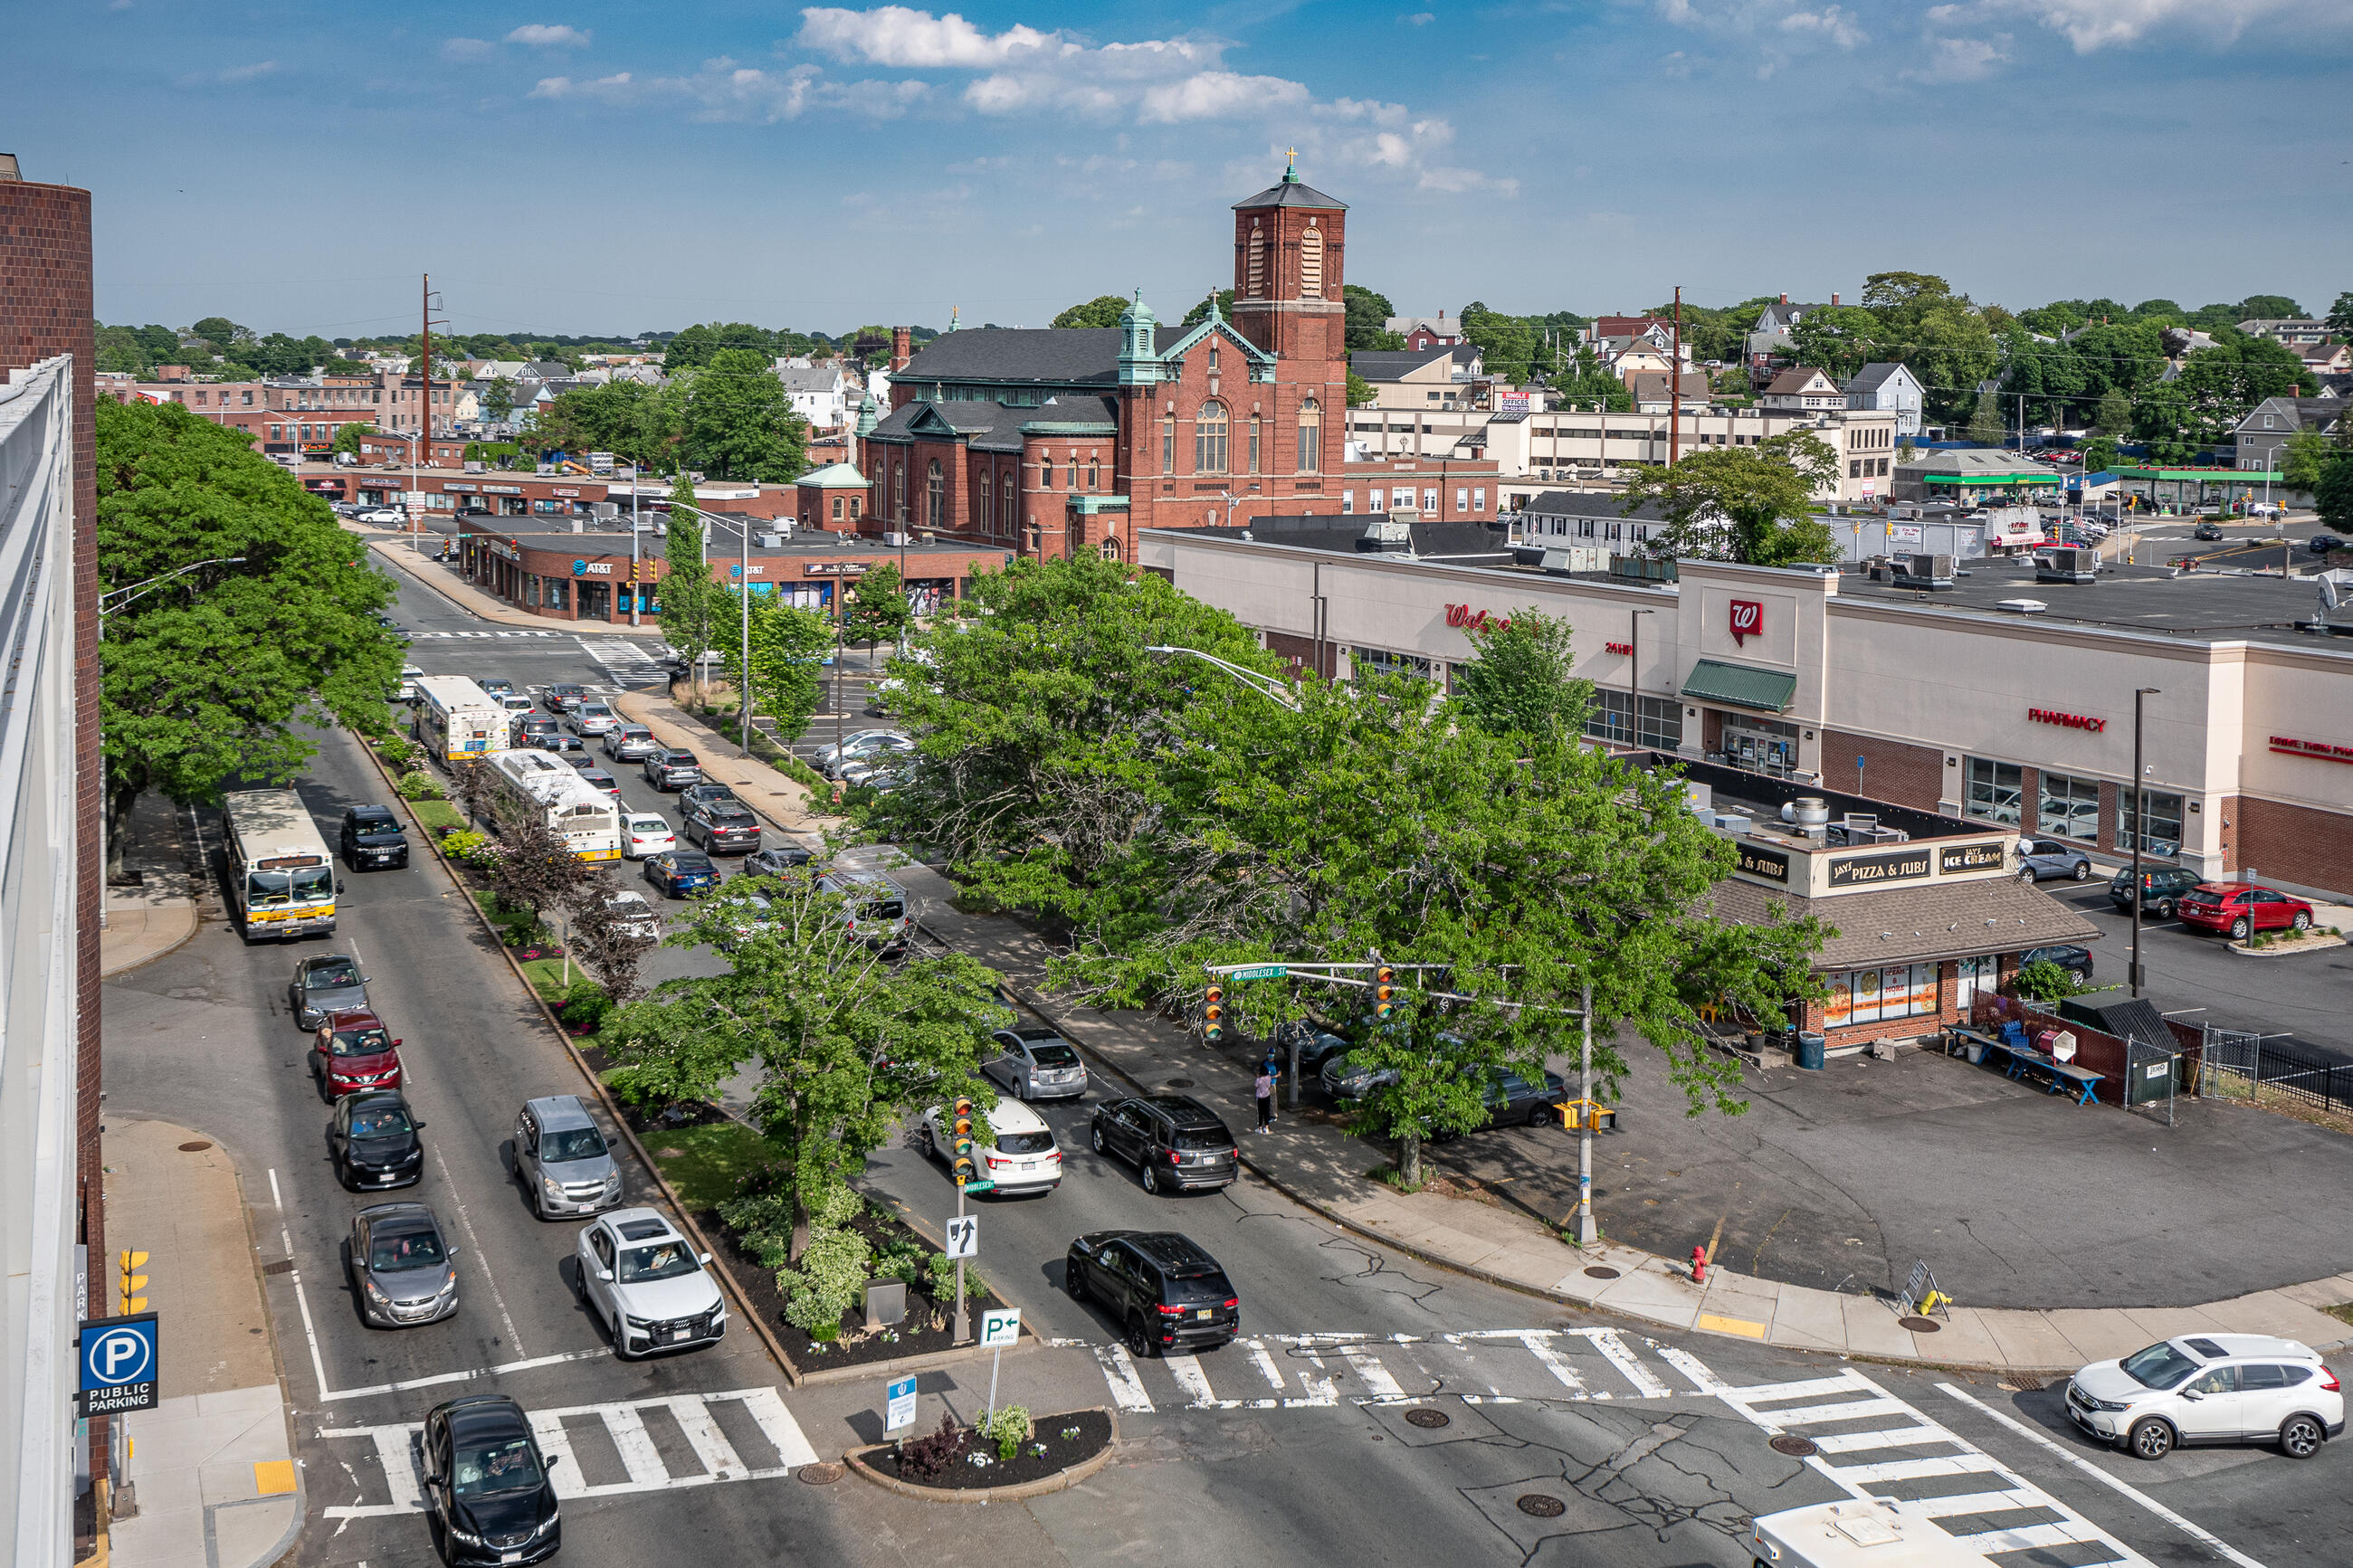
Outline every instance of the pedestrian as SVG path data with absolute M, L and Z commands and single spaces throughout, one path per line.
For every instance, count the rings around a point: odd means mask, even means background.
M 1263 1063 L 1254 1081 L 1257 1113 L 1257 1131 L 1263 1133 L 1268 1131 L 1273 1117 L 1274 1079 L 1269 1065 Z

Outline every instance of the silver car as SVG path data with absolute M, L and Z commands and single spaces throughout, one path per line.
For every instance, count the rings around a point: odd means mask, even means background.
M 299 1028 L 310 1032 L 322 1026 L 329 1013 L 343 1009 L 372 1009 L 366 988 L 366 977 L 356 960 L 348 954 L 312 955 L 298 960 L 287 994 L 289 1008 Z
M 1084 1096 L 1088 1087 L 1088 1074 L 1076 1050 L 1054 1030 L 1039 1025 L 995 1031 L 993 1039 L 1002 1055 L 982 1065 L 982 1072 L 1004 1084 L 1020 1100 Z
M 662 748 L 649 727 L 639 723 L 617 722 L 607 731 L 604 738 L 604 748 L 609 759 L 624 762 L 640 761 Z
M 837 744 L 822 746 L 812 754 L 812 761 L 823 775 L 829 779 L 839 779 L 845 766 L 851 762 L 871 758 L 885 752 L 913 750 L 913 742 L 897 731 L 877 729 L 853 732 Z
M 532 1192 L 534 1213 L 543 1219 L 593 1214 L 620 1201 L 622 1182 L 605 1136 L 576 1095 L 533 1099 L 520 1110 L 514 1129 L 516 1174 Z
M 575 701 L 568 711 L 569 723 L 575 732 L 586 738 L 598 737 L 607 733 L 620 724 L 621 719 L 604 700 L 588 696 Z
M 456 1250 L 448 1245 L 431 1207 L 420 1202 L 396 1202 L 365 1207 L 353 1217 L 348 1247 L 348 1268 L 362 1316 L 373 1327 L 399 1328 L 435 1322 L 454 1315 L 459 1308 L 458 1282 L 454 1264 Z
M 2090 859 L 2080 847 L 2050 837 L 2021 837 L 2018 843 L 2020 880 L 2031 884 L 2051 877 L 2063 877 L 2079 882 L 2088 880 L 2094 870 Z

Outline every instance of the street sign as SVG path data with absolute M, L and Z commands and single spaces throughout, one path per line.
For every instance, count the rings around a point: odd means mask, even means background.
M 960 1184 L 960 1191 L 965 1194 L 974 1194 L 992 1192 L 996 1190 L 997 1184 L 993 1180 L 985 1178 L 976 1178 Z
M 1247 981 L 1282 979 L 1287 977 L 1288 968 L 1282 964 L 1263 964 L 1229 970 L 1227 973 L 1228 978 L 1236 981 Z
M 950 1219 L 945 1223 L 946 1244 L 945 1254 L 951 1260 L 976 1258 L 978 1251 L 978 1215 L 959 1215 Z
M 79 1411 L 83 1416 L 151 1408 L 158 1404 L 159 1353 L 156 1314 L 150 1312 L 83 1322 L 79 1336 Z
M 1002 1348 L 1015 1344 L 1018 1337 L 1020 1316 L 1018 1309 L 984 1310 L 981 1321 L 979 1345 L 984 1348 Z
M 917 1378 L 911 1375 L 886 1384 L 886 1431 L 895 1431 L 913 1426 L 916 1418 L 917 1396 Z

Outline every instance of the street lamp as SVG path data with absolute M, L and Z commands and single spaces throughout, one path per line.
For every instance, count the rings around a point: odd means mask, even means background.
M 1633 609 L 1630 615 L 1629 672 L 1630 703 L 1629 726 L 1630 742 L 1640 744 L 1639 704 L 1640 700 L 1639 676 L 1639 621 L 1643 616 L 1658 613 L 1650 609 Z
M 195 563 L 121 588 L 104 592 L 99 595 L 97 609 L 102 622 L 105 616 L 121 608 L 149 588 L 208 565 L 245 563 L 247 557 L 213 558 Z M 116 603 L 110 605 L 109 599 L 115 599 Z
M 750 584 L 749 563 L 750 519 L 746 516 L 737 521 L 741 544 L 741 563 L 737 572 L 741 614 L 741 641 L 739 672 L 739 750 L 742 756 L 749 758 L 748 738 L 752 704 L 751 683 L 748 657 Z M 670 509 L 686 511 L 710 525 L 721 525 L 723 520 L 714 514 L 673 501 Z
M 2143 976 L 2140 951 L 2144 894 L 2141 848 L 2147 837 L 2143 784 L 2143 726 L 2145 697 L 2162 693 L 2160 689 L 2137 689 L 2135 692 L 2134 722 L 2133 832 L 2131 837 L 2132 918 L 2131 950 L 2128 979 L 2130 998 L 2139 998 Z
M 1198 649 L 1161 645 L 1146 646 L 1144 651 L 1163 656 L 1183 655 L 1198 658 L 1229 673 L 1248 687 L 1293 712 L 1301 711 L 1297 695 L 1292 688 L 1265 675 Z

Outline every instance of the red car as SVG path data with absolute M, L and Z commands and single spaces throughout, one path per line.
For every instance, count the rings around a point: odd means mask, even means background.
M 2282 929 L 2306 931 L 2313 925 L 2314 910 L 2310 903 L 2277 890 L 2243 883 L 2203 883 L 2178 897 L 2176 915 L 2186 925 L 2226 933 L 2234 940 L 2243 940 L 2256 931 Z
M 363 1091 L 398 1089 L 402 1086 L 403 1071 L 398 1039 L 392 1038 L 375 1013 L 361 1009 L 334 1010 L 316 1034 L 311 1058 L 311 1071 L 330 1102 L 347 1095 Z

